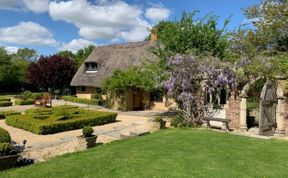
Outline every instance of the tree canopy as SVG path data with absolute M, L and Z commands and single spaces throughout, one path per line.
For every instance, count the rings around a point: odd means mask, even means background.
M 37 61 L 30 64 L 27 72 L 27 76 L 29 80 L 30 83 L 33 84 L 38 87 L 46 90 L 46 91 L 50 90 L 53 91 L 57 89 L 60 89 L 60 93 L 62 93 L 62 90 L 69 85 L 76 71 L 75 64 L 75 62 L 67 57 L 65 57 L 54 55 L 55 56 L 51 56 L 45 57 L 41 56 Z
M 112 75 L 112 76 L 107 78 L 103 83 L 104 89 L 112 91 L 117 91 L 115 92 L 123 91 L 128 88 L 134 87 L 136 88 L 140 88 L 147 91 L 153 90 L 154 86 L 155 86 L 154 82 L 151 78 L 148 73 L 145 72 L 138 67 L 133 66 L 128 69 L 129 70 L 124 71 L 120 70 L 115 70 Z

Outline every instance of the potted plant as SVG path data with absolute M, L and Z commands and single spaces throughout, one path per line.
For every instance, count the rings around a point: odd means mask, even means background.
M 78 142 L 80 146 L 86 148 L 90 148 L 96 145 L 96 143 L 97 135 L 93 135 L 93 131 L 94 132 L 92 127 L 90 126 L 85 126 L 82 130 L 83 135 L 79 136 L 78 137 Z
M 11 143 L 11 139 L 10 135 L 7 131 L 2 128 L 0 128 L 0 171 L 15 167 L 16 166 L 17 160 L 19 156 L 17 153 L 12 153 L 13 149 L 13 145 Z
M 165 128 L 166 121 L 165 121 L 159 116 L 157 116 L 153 121 L 153 125 L 152 126 L 153 130 L 158 130 L 164 128 Z

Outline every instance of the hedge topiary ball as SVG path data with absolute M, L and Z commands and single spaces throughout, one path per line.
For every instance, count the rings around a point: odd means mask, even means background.
M 9 132 L 4 129 L 0 127 L 0 143 L 10 143 L 11 142 L 11 138 L 9 133 L 7 133 Z

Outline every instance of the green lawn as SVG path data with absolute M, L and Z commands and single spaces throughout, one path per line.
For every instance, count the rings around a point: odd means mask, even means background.
M 142 177 L 211 177 L 288 177 L 288 142 L 273 140 L 263 140 L 231 135 L 229 134 L 203 130 L 185 130 L 169 129 L 141 137 L 119 141 L 96 147 L 87 151 L 62 156 L 43 163 L 37 164 L 31 166 L 0 173 L 0 177 L 27 177 L 31 178 L 56 177 L 66 178 L 79 177 L 89 177 L 93 178 L 100 177 L 125 177 L 129 178 Z

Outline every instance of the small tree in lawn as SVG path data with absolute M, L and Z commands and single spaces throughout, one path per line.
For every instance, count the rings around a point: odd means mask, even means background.
M 208 108 L 205 102 L 206 97 L 208 93 L 212 95 L 216 94 L 218 89 L 222 87 L 227 87 L 231 89 L 236 89 L 236 83 L 235 76 L 233 71 L 218 64 L 217 68 L 215 63 L 206 61 L 202 59 L 197 59 L 192 56 L 185 56 L 177 55 L 170 58 L 168 62 L 172 68 L 171 75 L 168 81 L 165 82 L 165 86 L 168 91 L 168 96 L 172 97 L 178 104 L 178 108 L 180 112 L 185 119 L 185 123 L 190 125 L 193 124 L 201 124 L 201 119 L 205 114 Z
M 75 64 L 75 62 L 67 57 L 54 55 L 55 56 L 51 56 L 45 57 L 41 56 L 39 60 L 36 62 L 31 63 L 28 68 L 27 75 L 28 78 L 30 82 L 31 83 L 40 88 L 44 88 L 47 91 L 51 90 L 52 91 L 59 89 L 61 94 L 62 94 L 63 89 L 69 85 L 76 71 Z

